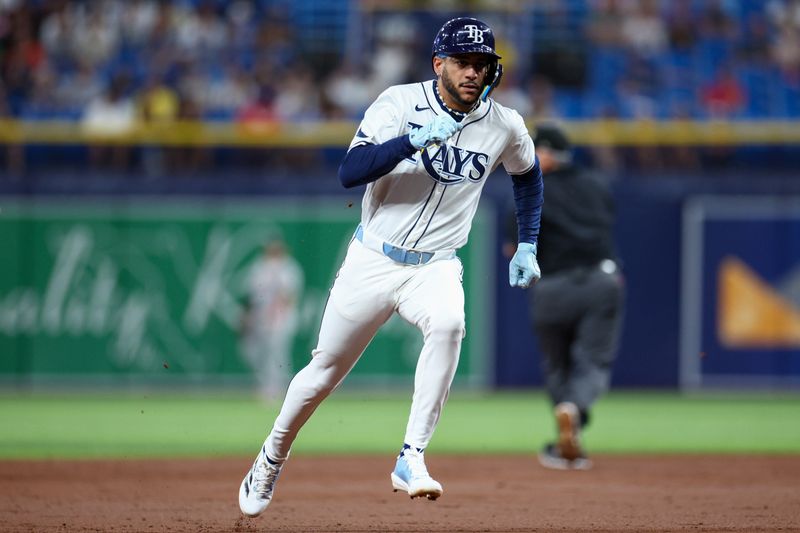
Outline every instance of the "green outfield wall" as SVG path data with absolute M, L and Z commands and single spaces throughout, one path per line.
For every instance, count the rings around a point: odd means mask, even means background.
M 6 385 L 42 382 L 151 384 L 158 383 L 246 383 L 253 380 L 239 350 L 238 329 L 250 266 L 266 238 L 279 233 L 302 266 L 306 280 L 299 306 L 300 326 L 291 351 L 294 371 L 303 366 L 310 356 L 329 289 L 360 215 L 360 207 L 340 198 L 311 197 L 258 200 L 111 198 L 43 201 L 5 200 L 0 213 L 0 240 L 3 244 L 0 265 L 0 378 Z M 487 359 L 492 349 L 493 314 L 487 292 L 495 284 L 489 254 L 492 216 L 479 210 L 470 242 L 459 254 L 465 266 L 464 283 L 467 300 L 467 334 L 456 379 L 459 384 L 482 386 L 490 381 Z M 347 382 L 374 386 L 411 381 L 422 339 L 417 330 L 396 316 L 385 325 L 354 370 Z

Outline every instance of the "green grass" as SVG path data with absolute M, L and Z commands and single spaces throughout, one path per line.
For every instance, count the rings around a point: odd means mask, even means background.
M 267 405 L 245 395 L 196 394 L 127 394 L 0 395 L 0 458 L 154 457 L 251 455 L 265 437 L 279 408 L 277 404 Z M 667 393 L 639 393 L 615 392 L 602 399 L 595 408 L 593 424 L 585 432 L 585 443 L 592 453 L 800 453 L 800 395 L 770 395 L 740 394 L 689 396 Z M 454 392 L 445 410 L 430 449 L 440 453 L 532 453 L 554 434 L 548 401 L 540 393 L 469 394 Z M 402 442 L 410 401 L 408 395 L 368 395 L 340 392 L 327 399 L 303 429 L 294 447 L 293 454 L 346 453 L 393 453 Z

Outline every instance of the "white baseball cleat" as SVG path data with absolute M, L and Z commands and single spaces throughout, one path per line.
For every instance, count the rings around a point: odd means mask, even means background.
M 395 468 L 391 475 L 392 484 L 395 492 L 401 490 L 407 492 L 412 499 L 418 497 L 426 497 L 430 500 L 435 500 L 442 495 L 443 491 L 442 485 L 431 477 L 428 472 L 424 460 L 424 454 L 413 448 L 406 448 L 398 458 Z
M 239 492 L 239 503 L 242 513 L 250 517 L 256 517 L 265 511 L 272 499 L 275 484 L 280 474 L 283 463 L 276 464 L 268 461 L 264 445 L 260 451 L 253 465 L 242 481 Z

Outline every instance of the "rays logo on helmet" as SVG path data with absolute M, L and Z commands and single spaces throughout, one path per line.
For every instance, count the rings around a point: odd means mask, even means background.
M 478 44 L 484 42 L 483 34 L 483 30 L 476 25 L 464 25 L 468 32 L 467 38 L 472 39 L 473 43 Z
M 477 19 L 469 17 L 460 17 L 449 20 L 441 27 L 434 40 L 432 50 L 432 56 L 441 55 L 453 55 L 469 53 L 479 53 L 488 55 L 496 60 L 501 58 L 495 51 L 495 39 L 491 28 L 485 23 Z
M 457 184 L 467 180 L 477 183 L 482 179 L 488 166 L 489 156 L 484 153 L 477 152 L 446 144 L 431 146 L 421 152 L 421 160 L 426 171 L 435 181 L 447 185 Z

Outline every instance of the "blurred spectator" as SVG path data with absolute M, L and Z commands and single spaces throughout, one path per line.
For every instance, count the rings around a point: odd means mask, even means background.
M 650 57 L 664 52 L 668 44 L 668 37 L 666 24 L 659 12 L 658 2 L 654 0 L 641 0 L 632 6 L 626 14 L 621 29 L 623 38 L 626 45 L 643 56 Z
M 640 79 L 631 77 L 622 79 L 618 83 L 617 87 L 618 101 L 618 108 L 622 117 L 626 119 L 647 120 L 656 118 L 658 104 L 656 100 L 648 89 Z
M 5 156 L 3 161 L 6 171 L 13 177 L 20 176 L 25 170 L 25 160 L 22 146 L 14 142 L 11 142 L 3 146 L 2 154 Z M 11 118 L 11 110 L 3 83 L 0 80 L 0 123 Z M 11 125 L 2 124 L 3 129 L 10 129 Z
M 82 129 L 88 136 L 96 138 L 97 142 L 90 145 L 90 161 L 94 167 L 104 167 L 109 165 L 116 170 L 126 170 L 130 155 L 130 147 L 123 142 L 127 136 L 133 132 L 136 124 L 136 108 L 134 102 L 126 93 L 128 82 L 127 78 L 119 76 L 113 79 L 106 91 L 90 101 L 83 114 L 82 121 Z
M 273 86 L 265 85 L 259 88 L 257 98 L 246 104 L 237 112 L 237 121 L 245 131 L 251 134 L 264 134 L 275 131 L 278 120 L 278 114 L 275 107 L 275 98 L 276 92 Z
M 91 64 L 85 61 L 79 61 L 75 70 L 65 71 L 55 89 L 55 100 L 61 109 L 70 111 L 75 110 L 82 110 L 103 91 L 103 83 L 98 73 Z
M 533 77 L 529 82 L 527 88 L 530 99 L 529 110 L 530 108 L 531 117 L 537 121 L 548 119 L 560 118 L 554 103 L 554 93 L 555 89 L 548 79 L 543 77 Z
M 66 5 L 62 5 L 46 17 L 40 29 L 40 39 L 49 56 L 60 64 L 65 64 L 72 56 L 72 29 L 75 25 L 73 10 L 68 9 Z
M 163 81 L 157 74 L 153 73 L 147 82 L 139 101 L 139 106 L 142 119 L 149 129 L 155 133 L 163 134 L 170 131 L 174 126 L 179 117 L 181 103 L 178 93 Z M 166 168 L 176 166 L 164 156 L 171 155 L 172 151 L 166 148 L 157 145 L 142 147 L 142 165 L 145 172 L 149 177 L 163 175 Z
M 276 89 L 271 85 L 264 84 L 258 89 L 256 98 L 244 105 L 236 114 L 236 121 L 238 130 L 246 135 L 257 136 L 267 136 L 276 132 L 279 128 L 279 117 L 275 107 Z M 258 149 L 244 150 L 236 162 L 242 166 L 259 168 L 271 165 L 274 158 L 267 150 Z
M 737 50 L 739 59 L 752 65 L 762 67 L 767 64 L 770 59 L 770 42 L 771 38 L 769 24 L 763 13 L 754 12 L 749 14 L 745 20 L 745 25 L 741 37 L 741 41 Z
M 286 67 L 297 58 L 300 39 L 293 35 L 293 26 L 289 19 L 289 15 L 279 6 L 272 6 L 265 14 L 255 37 L 254 49 L 255 53 L 267 54 L 274 65 L 279 68 Z
M 501 84 L 492 92 L 492 98 L 503 105 L 516 110 L 525 118 L 529 118 L 534 111 L 531 95 L 521 87 L 517 68 L 513 70 L 509 70 L 504 75 Z
M 774 61 L 780 69 L 785 80 L 793 86 L 796 87 L 800 86 L 800 27 L 793 25 L 787 20 L 781 26 L 777 37 L 772 48 L 772 56 Z
M 724 64 L 719 67 L 710 83 L 701 89 L 701 99 L 710 119 L 728 119 L 736 117 L 745 107 L 747 100 L 746 91 L 737 79 L 730 65 Z M 732 162 L 734 153 L 733 147 L 724 145 L 706 147 L 704 151 L 706 160 L 716 166 L 726 166 Z
M 83 5 L 74 21 L 74 25 L 71 29 L 70 40 L 74 57 L 88 62 L 93 65 L 100 66 L 107 64 L 119 46 L 119 36 L 118 27 L 113 18 L 113 13 L 106 3 L 90 2 Z
M 361 19 L 354 11 L 345 22 L 309 21 L 291 1 L 220 0 L 52 0 L 29 2 L 6 0 L 0 3 L 0 82 L 3 86 L 6 114 L 28 120 L 55 118 L 80 121 L 92 102 L 95 108 L 115 71 L 132 74 L 125 96 L 173 116 L 177 104 L 182 117 L 238 122 L 250 129 L 272 131 L 278 122 L 356 119 L 383 86 L 405 81 L 412 72 L 430 72 L 415 33 L 432 15 L 424 10 L 395 13 L 380 10 Z M 536 32 L 526 34 L 530 27 L 518 26 L 514 45 L 534 60 L 526 71 L 510 68 L 525 78 L 504 80 L 494 97 L 522 111 L 529 118 L 601 119 L 605 116 L 667 118 L 686 112 L 696 116 L 782 118 L 798 114 L 795 93 L 800 87 L 800 0 L 582 0 L 578 2 L 530 2 L 532 16 L 517 12 L 504 23 L 525 25 L 535 16 Z M 323 28 L 331 46 L 322 52 L 309 44 L 308 32 Z M 375 54 L 360 64 L 358 46 L 374 38 Z M 713 70 L 722 63 L 740 79 L 712 79 Z M 154 76 L 173 92 L 171 99 L 152 85 Z M 259 87 L 270 87 L 270 102 L 259 97 Z M 204 160 L 209 150 L 182 150 Z M 350 32 L 352 23 L 365 25 L 360 32 Z M 344 33 L 326 24 L 348 25 Z
M 32 86 L 29 90 L 26 103 L 24 107 L 24 112 L 36 116 L 47 116 L 57 113 L 59 108 L 59 104 L 53 96 L 56 92 L 57 74 L 51 66 L 47 63 L 42 63 L 37 69 L 32 71 Z
M 224 23 L 218 19 L 213 7 L 209 2 L 205 1 L 196 6 L 190 3 L 174 5 L 173 19 L 175 43 L 180 51 L 188 57 L 199 57 L 219 51 L 227 43 L 227 29 Z
M 610 176 L 614 175 L 621 169 L 623 160 L 620 148 L 612 144 L 602 143 L 592 145 L 589 149 L 594 167 Z M 619 119 L 618 111 L 615 106 L 606 103 L 597 110 L 600 120 L 615 120 Z M 605 138 L 602 140 L 614 140 Z
M 779 27 L 787 24 L 796 28 L 800 28 L 800 0 L 770 0 L 766 2 L 764 10 L 774 25 Z
M 663 151 L 665 162 L 668 162 L 670 168 L 686 171 L 696 171 L 700 169 L 701 165 L 700 155 L 697 146 L 682 143 L 664 147 Z M 673 119 L 679 121 L 687 121 L 691 119 L 691 114 L 689 109 L 684 105 L 680 103 L 673 103 L 670 114 Z
M 31 89 L 34 83 L 34 71 L 45 62 L 45 56 L 43 48 L 32 36 L 32 21 L 18 12 L 17 15 L 7 20 L 11 25 L 10 30 L 7 34 L 9 45 L 2 58 L 2 77 L 5 83 L 7 96 L 13 110 L 20 111 L 31 94 Z
M 409 82 L 412 68 L 415 62 L 412 53 L 416 38 L 416 29 L 412 20 L 406 15 L 397 14 L 380 21 L 376 30 L 378 41 L 370 62 L 371 70 L 369 81 L 371 90 L 370 101 L 374 98 L 388 86 Z
M 178 131 L 179 145 L 170 149 L 169 154 L 170 172 L 175 175 L 190 175 L 209 168 L 209 163 L 212 155 L 210 149 L 198 142 L 202 135 L 202 127 L 196 124 L 202 119 L 202 110 L 198 103 L 189 95 L 178 91 L 180 104 L 178 118 L 182 127 Z
M 732 68 L 728 65 L 722 65 L 717 71 L 713 79 L 701 89 L 701 101 L 711 118 L 731 118 L 741 112 L 746 104 L 747 96 L 744 88 L 735 76 Z
M 732 14 L 728 12 L 726 0 L 708 0 L 703 2 L 704 8 L 701 17 L 701 28 L 702 34 L 705 38 L 720 41 L 733 41 L 737 36 L 737 25 L 734 20 Z
M 674 49 L 680 51 L 687 51 L 693 48 L 697 41 L 698 36 L 697 34 L 698 30 L 694 15 L 692 11 L 691 0 L 676 0 L 669 3 L 669 9 L 667 17 L 667 24 L 670 46 Z
M 339 109 L 347 116 L 351 118 L 359 116 L 366 108 L 372 100 L 372 93 L 369 87 L 366 74 L 350 62 L 344 62 L 330 74 L 324 84 L 323 90 L 329 102 Z
M 320 99 L 313 73 L 308 67 L 300 64 L 288 69 L 282 77 L 282 81 L 279 85 L 274 107 L 277 117 L 282 121 L 289 122 L 293 121 L 316 120 L 320 118 Z
M 240 54 L 246 52 L 255 39 L 255 24 L 256 13 L 252 2 L 248 0 L 235 0 L 228 3 L 225 13 L 228 22 L 229 42 L 230 47 L 236 52 Z
M 253 100 L 257 93 L 257 87 L 254 81 L 243 69 L 233 66 L 225 66 L 205 81 L 204 87 L 200 94 L 199 100 L 205 111 L 226 118 L 233 117 L 237 110 Z
M 127 46 L 138 47 L 145 45 L 152 35 L 159 21 L 160 9 L 157 1 L 151 0 L 127 0 L 122 7 L 121 22 L 121 28 L 123 37 Z
M 597 46 L 614 48 L 621 45 L 620 28 L 623 19 L 623 15 L 618 0 L 592 0 L 592 6 L 587 24 L 587 34 L 592 42 Z

